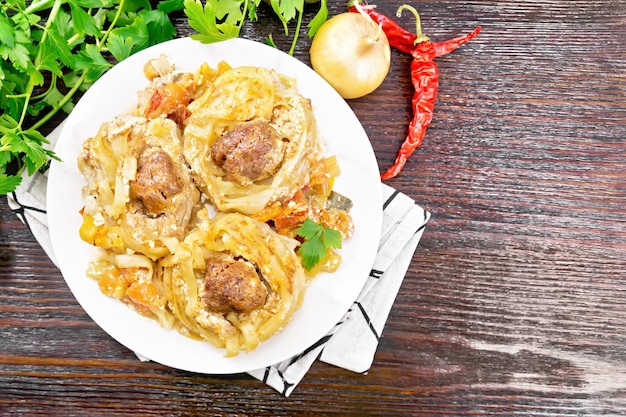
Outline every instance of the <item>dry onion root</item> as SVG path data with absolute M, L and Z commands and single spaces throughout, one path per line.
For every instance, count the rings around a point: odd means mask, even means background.
M 376 23 L 364 13 L 350 13 L 346 12 L 333 17 L 323 24 L 314 37 L 310 50 L 311 63 L 314 70 L 320 75 L 345 99 L 352 99 L 364 96 L 372 92 L 380 86 L 387 75 L 390 65 L 390 47 L 386 35 Z

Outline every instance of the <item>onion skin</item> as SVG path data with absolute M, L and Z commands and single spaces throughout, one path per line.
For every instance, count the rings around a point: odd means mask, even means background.
M 320 28 L 313 39 L 309 52 L 313 69 L 320 75 L 345 99 L 352 99 L 364 96 L 372 92 L 382 84 L 389 71 L 391 51 L 387 37 L 370 18 L 357 13 L 346 12 L 335 16 L 324 23 Z

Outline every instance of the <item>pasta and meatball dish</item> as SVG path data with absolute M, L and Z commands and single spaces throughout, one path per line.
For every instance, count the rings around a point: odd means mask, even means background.
M 304 267 L 299 250 L 304 241 L 297 231 L 307 219 L 338 232 L 344 240 L 350 237 L 354 228 L 346 198 L 333 192 L 333 181 L 341 173 L 336 158 L 326 155 L 310 101 L 298 92 L 295 80 L 268 68 L 248 66 L 232 67 L 224 61 L 212 67 L 206 63 L 193 72 L 179 71 L 164 55 L 147 62 L 144 68 L 148 86 L 137 92 L 137 104 L 128 112 L 103 123 L 97 133 L 84 142 L 77 164 L 85 179 L 80 238 L 97 249 L 86 274 L 97 281 L 102 294 L 117 298 L 139 313 L 189 337 L 209 342 L 231 356 L 250 351 L 282 329 L 301 305 L 308 282 L 320 271 L 334 272 L 341 261 L 339 253 L 331 248 L 315 267 Z

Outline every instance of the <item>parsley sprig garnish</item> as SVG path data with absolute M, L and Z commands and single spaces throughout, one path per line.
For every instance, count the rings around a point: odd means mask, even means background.
M 2 0 L 0 7 L 0 194 L 6 194 L 14 190 L 21 182 L 24 170 L 31 176 L 51 159 L 56 157 L 53 151 L 44 147 L 48 142 L 39 129 L 59 111 L 71 113 L 77 93 L 86 90 L 117 61 L 121 61 L 137 51 L 174 37 L 176 32 L 168 14 L 183 7 L 182 0 L 160 1 L 155 9 L 148 0 Z
M 190 36 L 204 43 L 211 43 L 237 37 L 245 20 L 254 21 L 258 19 L 257 10 L 262 0 L 214 0 L 202 2 L 202 0 L 184 0 L 184 11 L 187 16 L 190 27 L 199 32 Z M 289 36 L 289 23 L 296 19 L 296 26 L 290 49 L 287 54 L 293 55 L 303 19 L 305 0 L 270 0 L 269 2 L 273 10 L 282 23 L 286 36 Z M 308 36 L 313 37 L 319 28 L 328 18 L 327 0 L 319 0 L 320 8 L 308 25 Z M 275 47 L 271 33 L 265 41 Z
M 329 248 L 340 249 L 342 246 L 342 241 L 341 234 L 337 231 L 333 229 L 327 228 L 307 218 L 299 228 L 297 234 L 305 239 L 298 249 L 298 253 L 300 256 L 304 267 L 307 271 L 312 269 L 327 256 Z

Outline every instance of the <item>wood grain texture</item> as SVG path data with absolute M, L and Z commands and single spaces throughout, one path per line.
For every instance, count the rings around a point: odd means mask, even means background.
M 421 14 L 424 31 L 434 40 L 444 40 L 482 26 L 482 34 L 453 53 L 439 59 L 440 85 L 434 118 L 423 143 L 398 177 L 388 182 L 433 213 L 386 325 L 374 363 L 368 375 L 359 375 L 317 362 L 288 400 L 247 375 L 209 376 L 174 370 L 154 363 L 143 363 L 98 328 L 80 308 L 58 272 L 26 228 L 8 208 L 5 197 L 0 198 L 0 415 L 128 416 L 246 415 L 285 416 L 299 415 L 534 416 L 626 415 L 626 20 L 626 1 L 573 1 L 414 1 Z M 390 72 L 382 87 L 367 97 L 349 102 L 370 137 L 382 172 L 392 163 L 411 116 L 410 57 L 394 50 Z M 274 16 L 263 6 L 258 22 L 244 26 L 244 36 L 259 41 L 271 32 L 282 49 L 289 47 Z M 308 64 L 308 39 L 302 36 L 294 55 Z M 379 1 L 379 10 L 391 16 L 402 2 Z M 184 16 L 177 18 L 179 37 L 191 33 Z M 345 3 L 330 1 L 331 15 L 344 11 Z M 408 30 L 414 26 L 409 14 L 398 19 Z

